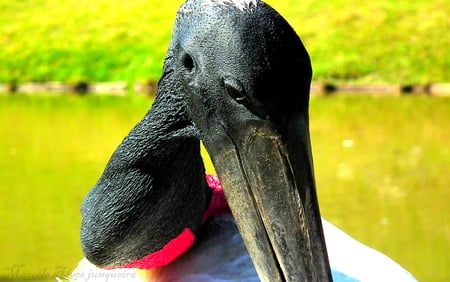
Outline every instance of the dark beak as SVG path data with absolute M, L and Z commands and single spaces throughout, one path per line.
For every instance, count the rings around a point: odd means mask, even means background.
M 217 142 L 205 140 L 205 145 L 211 156 L 222 183 L 233 214 L 261 281 L 331 281 L 331 273 L 328 260 L 315 188 L 308 124 L 308 117 L 302 114 L 292 115 L 285 129 L 275 129 L 268 120 L 248 120 L 222 126 L 221 142 Z

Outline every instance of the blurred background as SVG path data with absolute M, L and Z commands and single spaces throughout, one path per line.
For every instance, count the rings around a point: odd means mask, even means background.
M 450 281 L 450 215 L 448 206 L 450 197 L 450 98 L 421 95 L 360 95 L 312 96 L 310 109 L 312 142 L 319 199 L 323 216 L 355 238 L 389 256 L 405 267 L 421 281 Z M 152 103 L 152 97 L 136 94 L 130 89 L 124 97 L 41 93 L 37 95 L 0 94 L 0 281 L 54 281 L 54 277 L 68 276 L 82 256 L 79 242 L 80 206 L 85 195 L 95 183 L 113 151 L 137 121 L 141 119 Z M 65 0 L 0 0 L 0 85 L 15 85 L 25 82 L 42 82 L 57 81 L 69 84 L 122 81 L 129 83 L 155 81 L 159 78 L 177 8 L 184 1 L 164 0 Z M 450 6 L 446 0 L 401 1 L 287 0 L 283 1 L 267 1 L 289 21 L 305 43 L 313 62 L 314 81 L 327 83 L 427 85 L 450 82 L 449 23 Z M 208 163 L 208 172 L 214 171 Z

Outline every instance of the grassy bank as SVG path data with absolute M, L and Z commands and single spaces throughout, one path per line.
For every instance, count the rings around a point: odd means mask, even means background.
M 27 1 L 1 0 L 0 5 L 0 82 L 23 81 L 51 81 L 55 80 L 67 82 L 87 81 L 144 80 L 158 78 L 168 43 L 176 9 L 183 1 L 139 0 L 121 1 L 99 0 L 94 1 L 82 0 L 31 0 Z M 296 0 L 278 1 L 267 1 L 286 17 L 303 39 L 312 57 L 315 73 L 315 80 L 355 80 L 359 82 L 427 83 L 449 81 L 450 57 L 448 50 L 450 36 L 445 36 L 450 28 L 448 18 L 449 8 L 446 0 L 402 1 L 353 1 L 337 0 L 321 2 L 306 0 L 300 2 Z
M 311 126 L 316 175 L 322 212 L 325 217 L 361 241 L 385 253 L 403 265 L 422 281 L 448 281 L 450 277 L 449 263 L 450 245 L 450 220 L 448 212 L 450 153 L 449 149 L 450 131 L 450 99 L 422 97 L 320 97 L 311 100 Z M 151 102 L 147 99 L 132 97 L 125 98 L 109 97 L 54 97 L 0 96 L 0 238 L 0 278 L 7 276 L 21 281 L 29 276 L 68 275 L 82 256 L 78 240 L 80 217 L 79 209 L 82 199 L 98 178 L 112 152 L 131 128 L 146 112 Z

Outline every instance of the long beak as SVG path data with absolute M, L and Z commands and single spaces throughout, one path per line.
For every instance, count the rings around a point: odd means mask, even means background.
M 331 281 L 331 276 L 321 222 L 315 187 L 307 117 L 299 115 L 291 119 L 285 133 L 279 133 L 271 127 L 269 122 L 262 120 L 247 126 L 243 124 L 227 129 L 225 125 L 221 144 L 204 142 L 212 157 L 212 160 L 222 182 L 226 196 L 239 229 L 259 276 L 262 281 Z

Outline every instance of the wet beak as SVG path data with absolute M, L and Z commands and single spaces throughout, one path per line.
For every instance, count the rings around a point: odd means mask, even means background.
M 225 193 L 241 234 L 260 278 L 263 281 L 331 281 L 331 276 L 315 188 L 307 118 L 299 116 L 290 122 L 284 133 L 273 129 L 267 121 L 259 121 L 248 126 L 241 124 L 233 129 L 224 129 L 222 142 L 204 142 L 210 154 L 223 185 Z

